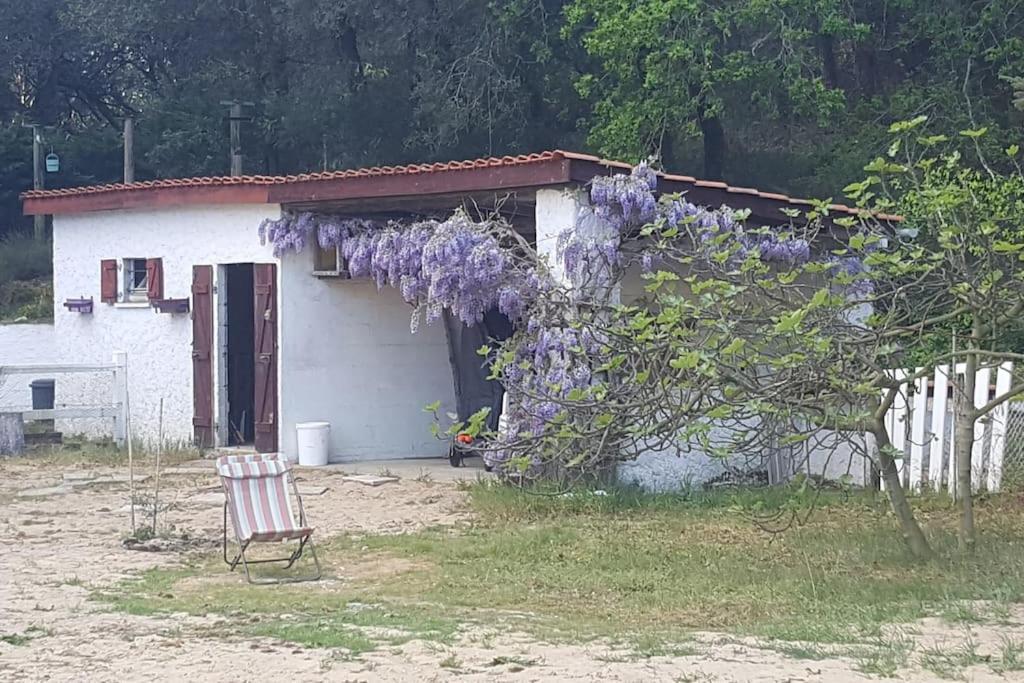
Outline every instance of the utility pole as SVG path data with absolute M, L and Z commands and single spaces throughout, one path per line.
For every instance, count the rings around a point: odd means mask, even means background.
M 43 126 L 39 124 L 22 124 L 23 127 L 32 129 L 33 139 L 33 190 L 44 190 L 44 176 L 41 131 Z M 38 214 L 34 216 L 34 239 L 37 241 L 44 241 L 46 228 L 46 216 Z
M 244 102 L 237 100 L 221 101 L 220 105 L 229 107 L 228 119 L 230 127 L 231 176 L 241 176 L 243 158 L 241 136 L 241 122 L 246 121 L 251 121 L 252 117 L 243 116 L 243 106 L 254 106 L 254 102 Z
M 133 135 L 133 119 L 127 116 L 124 121 L 123 135 L 124 157 L 124 183 L 130 183 L 134 182 L 135 175 L 133 146 L 134 142 Z

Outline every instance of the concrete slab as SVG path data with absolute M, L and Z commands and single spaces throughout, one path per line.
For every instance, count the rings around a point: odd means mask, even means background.
M 324 494 L 330 489 L 325 486 L 309 485 L 297 484 L 297 488 L 300 495 L 305 496 L 319 496 Z
M 222 492 L 209 492 L 194 495 L 187 498 L 187 502 L 190 503 L 202 506 L 219 507 L 223 506 L 225 499 Z
M 208 476 L 216 476 L 216 471 L 215 466 L 211 463 L 204 466 L 176 466 L 163 470 L 163 474 L 170 475 Z
M 365 474 L 356 474 L 352 475 L 343 476 L 342 480 L 346 482 L 355 483 L 374 487 L 389 483 L 393 483 L 399 481 L 399 477 L 389 476 L 384 476 Z
M 451 483 L 463 481 L 473 482 L 480 478 L 492 478 L 492 474 L 485 471 L 481 458 L 472 457 L 464 460 L 464 466 L 456 468 L 452 467 L 446 458 L 389 459 L 331 463 L 325 466 L 313 468 L 296 468 L 297 472 L 317 470 L 332 474 L 343 475 L 366 474 L 380 476 L 391 476 L 403 479 Z
M 58 486 L 28 489 L 19 491 L 14 495 L 18 498 L 27 498 L 48 497 L 60 495 L 64 495 L 70 493 L 73 489 L 67 486 L 62 485 Z
M 127 484 L 131 481 L 127 474 L 109 474 L 107 475 L 98 475 L 90 479 L 65 479 L 64 486 L 79 487 L 83 487 L 104 484 Z M 134 478 L 134 483 L 139 484 L 145 482 L 150 478 L 149 475 L 140 474 L 136 474 Z
M 96 472 L 87 470 L 77 470 L 75 471 L 64 472 L 62 476 L 65 482 L 72 482 L 95 479 L 99 475 Z

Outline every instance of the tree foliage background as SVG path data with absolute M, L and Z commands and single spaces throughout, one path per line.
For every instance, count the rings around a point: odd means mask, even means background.
M 883 143 L 888 123 L 926 113 L 935 125 L 952 130 L 970 127 L 972 118 L 989 126 L 988 144 L 1001 149 L 1021 123 L 1009 79 L 1024 77 L 1024 7 L 1012 0 L 969 2 L 944 0 L 395 0 L 385 3 L 361 0 L 35 0 L 0 0 L 0 79 L 0 231 L 23 224 L 16 195 L 31 185 L 31 137 L 22 122 L 45 123 L 47 144 L 62 157 L 62 171 L 46 178 L 49 187 L 118 180 L 121 174 L 120 127 L 124 115 L 136 117 L 137 178 L 226 173 L 229 143 L 222 99 L 254 101 L 253 122 L 243 127 L 247 172 L 274 173 L 535 151 L 554 147 L 581 148 L 634 161 L 657 153 L 671 170 L 808 196 L 837 196 Z

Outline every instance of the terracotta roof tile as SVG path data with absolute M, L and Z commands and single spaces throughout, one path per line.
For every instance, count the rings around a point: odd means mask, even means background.
M 598 165 L 612 171 L 626 171 L 632 168 L 631 164 L 587 154 L 562 150 L 553 150 L 528 154 L 451 161 L 316 172 L 281 176 L 253 175 L 204 177 L 154 180 L 46 190 L 32 190 L 21 194 L 22 199 L 38 199 L 132 192 L 149 189 L 226 186 L 242 186 L 252 188 L 298 183 L 449 172 L 471 171 L 496 167 L 517 166 L 559 159 L 583 161 Z M 762 198 L 770 201 L 799 206 L 811 205 L 810 201 L 772 192 L 763 192 L 753 188 L 731 186 L 724 182 L 703 180 L 687 175 L 660 173 L 666 180 L 701 188 L 722 190 L 728 193 Z M 858 215 L 861 210 L 840 204 L 830 206 L 833 211 Z M 883 219 L 898 219 L 887 215 Z
M 549 151 L 535 154 L 392 166 L 378 166 L 366 168 L 276 176 L 257 175 L 180 178 L 141 181 L 128 184 L 122 183 L 44 190 L 31 190 L 22 194 L 21 199 L 32 199 L 129 191 L 153 188 L 171 188 L 195 186 L 234 185 L 263 186 L 312 181 L 321 181 L 341 179 L 466 170 L 489 167 L 518 165 L 548 160 L 559 157 L 561 153 Z

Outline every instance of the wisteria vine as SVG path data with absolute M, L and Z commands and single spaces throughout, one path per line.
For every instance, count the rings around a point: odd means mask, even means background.
M 770 265 L 801 265 L 813 258 L 809 241 L 785 229 L 747 228 L 742 215 L 726 207 L 715 209 L 698 206 L 679 196 L 657 196 L 657 175 L 644 163 L 628 174 L 594 178 L 590 186 L 589 207 L 580 213 L 576 225 L 560 234 L 555 253 L 567 281 L 560 281 L 543 258 L 509 238 L 515 230 L 499 218 L 475 222 L 461 209 L 446 220 L 386 221 L 303 212 L 263 222 L 259 229 L 260 243 L 271 244 L 275 257 L 302 250 L 314 238 L 322 248 L 337 248 L 351 278 L 372 278 L 379 288 L 393 286 L 414 309 L 412 327 L 414 332 L 423 313 L 428 323 L 435 322 L 446 308 L 468 326 L 480 322 L 488 311 L 496 308 L 516 324 L 516 334 L 492 360 L 509 397 L 505 428 L 495 436 L 498 446 L 485 454 L 490 464 L 501 466 L 527 451 L 514 446 L 540 437 L 565 418 L 567 399 L 592 386 L 607 351 L 593 333 L 565 319 L 564 309 L 546 305 L 548 293 L 560 287 L 569 300 L 589 285 L 613 283 L 624 270 L 635 265 L 650 273 L 663 255 L 651 246 L 652 228 L 663 234 L 678 234 L 684 248 L 697 257 L 726 253 L 733 264 L 752 257 Z M 832 256 L 827 266 L 853 280 L 864 270 L 858 258 Z M 538 453 L 525 456 L 532 464 L 538 464 Z
M 259 232 L 262 244 L 270 243 L 276 256 L 291 252 L 301 252 L 314 233 L 322 248 L 337 248 L 351 278 L 372 278 L 380 289 L 388 285 L 399 290 L 404 300 L 414 306 L 413 323 L 414 331 L 422 311 L 428 324 L 438 320 L 444 308 L 452 311 L 463 323 L 470 325 L 480 322 L 487 311 L 496 308 L 514 321 L 523 315 L 527 292 L 536 293 L 542 285 L 535 274 L 518 272 L 509 252 L 492 233 L 488 224 L 471 220 L 465 212 L 459 211 L 445 221 L 425 220 L 405 223 L 302 213 L 264 221 Z

